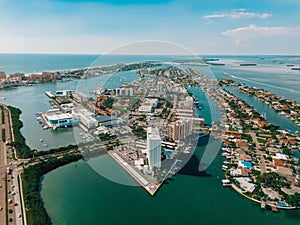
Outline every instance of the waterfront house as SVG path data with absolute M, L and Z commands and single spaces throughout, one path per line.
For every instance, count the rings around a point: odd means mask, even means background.
M 273 167 L 276 168 L 278 166 L 283 166 L 285 164 L 284 160 L 281 159 L 275 156 L 276 157 L 272 157 L 272 159 Z
M 252 193 L 255 189 L 256 188 L 256 184 L 250 183 L 253 181 L 248 177 L 237 177 L 239 178 L 235 178 L 236 182 L 240 187 L 243 192 L 247 192 Z
M 293 175 L 293 172 L 291 168 L 289 168 L 281 166 L 277 166 L 275 170 L 275 172 L 276 172 L 281 175 L 284 176 L 289 176 Z

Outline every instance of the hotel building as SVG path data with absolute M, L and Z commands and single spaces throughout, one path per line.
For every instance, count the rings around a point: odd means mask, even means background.
M 148 127 L 147 132 L 147 155 L 149 163 L 150 168 L 153 169 L 154 167 L 159 168 L 161 167 L 161 138 L 159 132 L 160 131 L 156 128 Z

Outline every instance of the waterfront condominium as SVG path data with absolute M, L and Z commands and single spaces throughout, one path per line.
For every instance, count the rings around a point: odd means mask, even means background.
M 169 124 L 167 130 L 167 134 L 168 138 L 174 141 L 181 141 L 185 139 L 187 137 L 192 134 L 193 128 L 193 122 L 194 118 L 189 118 L 187 119 L 181 119 L 173 122 Z
M 160 131 L 156 128 L 148 127 L 147 132 L 147 155 L 150 168 L 153 169 L 154 167 L 159 168 L 161 167 L 161 140 L 159 132 Z

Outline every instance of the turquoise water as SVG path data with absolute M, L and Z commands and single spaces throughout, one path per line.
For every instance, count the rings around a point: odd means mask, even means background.
M 93 170 L 90 165 L 108 168 L 117 177 L 125 182 L 134 182 L 109 156 L 103 156 L 92 159 L 88 162 L 82 160 L 57 169 L 45 175 L 41 183 L 41 193 L 46 209 L 55 225 L 92 225 L 96 224 L 109 225 L 129 225 L 142 224 L 151 225 L 204 224 L 257 225 L 274 224 L 291 225 L 300 224 L 300 211 L 281 211 L 277 214 L 260 209 L 259 205 L 248 200 L 238 194 L 230 188 L 224 188 L 221 184 L 223 174 L 221 167 L 223 159 L 217 149 L 219 145 L 218 141 L 212 140 L 207 145 L 208 139 L 204 138 L 200 142 L 194 156 L 185 169 L 170 180 L 162 187 L 154 197 L 150 197 L 142 188 L 117 184 L 105 179 Z M 77 89 L 87 94 L 89 90 L 98 87 L 104 83 L 110 87 L 116 87 L 125 82 L 134 80 L 137 76 L 132 72 L 125 72 L 112 78 L 108 75 L 87 80 L 53 84 L 46 84 L 14 89 L 0 90 L 0 97 L 6 97 L 6 101 L 1 98 L 0 101 L 21 108 L 23 112 L 21 118 L 24 123 L 22 132 L 31 147 L 43 150 L 39 140 L 43 138 L 49 145 L 58 146 L 74 142 L 73 130 L 60 130 L 56 132 L 42 130 L 34 117 L 34 113 L 49 109 L 48 99 L 44 94 L 45 90 L 68 89 Z M 256 72 L 247 68 L 242 70 L 232 62 L 224 67 L 215 67 L 197 68 L 219 78 L 228 77 L 224 72 L 233 73 L 253 85 L 251 82 L 259 82 L 262 87 L 272 88 L 275 93 L 283 94 L 297 100 L 299 98 L 300 77 L 298 73 L 287 71 L 283 65 L 278 63 L 282 60 L 286 63 L 299 63 L 298 59 L 294 57 L 287 58 L 279 57 L 260 59 L 260 57 L 219 57 L 225 60 L 239 60 L 259 63 L 262 71 Z M 13 72 L 29 72 L 72 68 L 89 66 L 98 56 L 51 55 L 45 56 L 29 55 L 0 55 L 0 71 Z M 203 108 L 199 113 L 210 124 L 213 119 L 218 118 L 219 114 L 214 105 L 205 100 L 202 92 L 197 87 L 192 89 Z M 123 56 L 116 59 L 107 59 L 102 63 L 111 64 L 118 62 L 141 61 L 145 56 Z M 198 165 L 204 153 L 212 156 L 210 165 L 205 172 L 198 173 Z M 260 110 L 267 111 L 267 115 L 270 120 L 278 121 L 277 117 L 254 101 L 250 103 Z M 153 56 L 146 59 L 156 59 Z M 283 126 L 286 121 L 282 120 Z
M 266 89 L 275 93 L 285 98 L 293 99 L 300 102 L 300 71 L 292 71 L 290 67 L 287 67 L 288 64 L 294 64 L 296 68 L 300 66 L 300 61 L 299 57 L 276 57 L 263 59 L 263 60 L 258 57 L 253 57 L 251 58 L 238 58 L 239 63 L 250 62 L 257 63 L 257 67 L 242 67 L 238 66 L 235 62 L 230 62 L 223 67 L 213 67 L 212 70 L 217 78 L 227 78 L 232 79 L 236 81 L 245 83 L 247 85 Z
M 205 173 L 198 176 L 191 176 L 180 174 L 167 181 L 169 183 L 163 185 L 156 195 L 152 197 L 140 187 L 124 186 L 110 181 L 95 173 L 86 162 L 82 160 L 60 168 L 49 173 L 43 178 L 41 195 L 45 203 L 46 208 L 53 221 L 53 225 L 88 225 L 93 224 L 116 225 L 120 224 L 125 225 L 163 225 L 182 224 L 197 225 L 202 224 L 233 225 L 251 225 L 255 224 L 262 225 L 268 224 L 277 225 L 292 225 L 299 224 L 300 216 L 300 211 L 281 211 L 277 214 L 261 209 L 259 205 L 248 200 L 238 194 L 230 188 L 225 188 L 220 184 L 223 177 L 221 170 L 222 159 L 219 155 Z M 109 157 L 105 156 L 93 159 L 93 163 L 113 163 Z M 116 166 L 115 173 L 123 178 L 131 179 L 120 167 Z M 199 147 L 196 154 L 201 155 L 204 147 Z
M 287 129 L 293 131 L 291 132 L 300 131 L 300 128 L 292 121 L 284 117 L 279 115 L 276 111 L 272 109 L 267 105 L 260 101 L 236 90 L 235 88 L 229 88 L 229 91 L 242 99 L 250 105 L 251 105 L 261 114 L 265 113 L 266 115 L 267 120 L 271 123 L 275 125 L 280 126 L 281 129 Z
M 53 54 L 0 54 L 0 71 L 4 71 L 8 74 L 17 72 L 30 73 L 40 72 L 45 71 L 60 70 L 74 68 L 86 67 L 95 61 L 99 56 L 95 55 L 75 55 Z
M 146 61 L 159 60 L 167 60 L 177 58 L 170 56 L 153 56 L 131 55 L 85 55 L 63 54 L 0 54 L 0 71 L 3 71 L 9 74 L 17 72 L 28 73 L 33 73 L 47 71 L 61 70 L 79 68 L 93 66 L 111 65 L 122 62 L 123 63 L 129 63 Z

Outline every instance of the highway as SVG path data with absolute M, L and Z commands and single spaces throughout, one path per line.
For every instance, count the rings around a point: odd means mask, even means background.
M 14 159 L 15 151 L 12 147 L 7 144 L 14 140 L 12 133 L 11 120 L 9 110 L 4 105 L 0 105 L 1 106 L 0 113 L 0 174 L 1 178 L 0 183 L 0 206 L 2 209 L 0 212 L 0 224 L 22 225 L 26 224 L 25 218 L 23 212 L 24 206 L 23 200 L 21 196 L 23 195 L 22 190 L 20 187 L 22 168 L 17 168 L 18 160 Z M 4 113 L 4 121 L 2 121 L 2 110 Z

